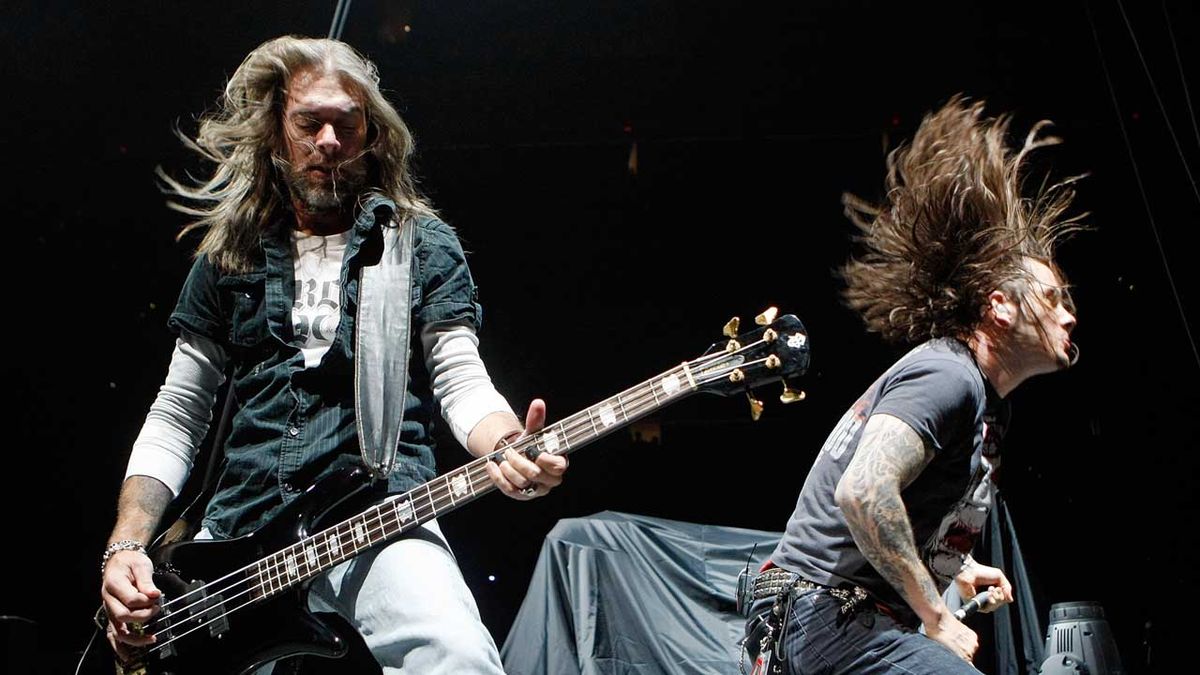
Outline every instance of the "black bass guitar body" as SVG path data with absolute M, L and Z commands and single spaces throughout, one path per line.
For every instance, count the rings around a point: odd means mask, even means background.
M 150 675 L 245 674 L 281 658 L 298 655 L 334 658 L 344 656 L 348 645 L 337 629 L 309 611 L 307 600 L 308 583 L 302 582 L 273 594 L 263 594 L 264 580 L 256 572 L 258 564 L 272 553 L 290 548 L 320 529 L 322 522 L 353 504 L 370 481 L 362 469 L 350 469 L 316 482 L 263 527 L 248 535 L 226 541 L 200 540 L 170 544 L 153 553 L 155 583 L 163 592 L 163 604 L 171 610 L 156 617 L 156 657 L 144 660 L 140 669 Z

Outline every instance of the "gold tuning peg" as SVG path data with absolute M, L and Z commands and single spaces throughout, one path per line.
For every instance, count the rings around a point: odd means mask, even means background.
M 806 393 L 801 390 L 792 390 L 788 387 L 786 381 L 783 384 L 783 392 L 780 397 L 780 401 L 785 404 L 788 404 L 804 400 L 806 397 Z
M 775 307 L 768 307 L 764 312 L 755 317 L 756 324 L 764 326 L 771 324 L 775 319 L 778 313 L 778 309 Z
M 728 337 L 733 338 L 737 337 L 740 323 L 739 317 L 735 316 L 726 323 L 723 329 L 723 334 Z
M 750 405 L 752 421 L 758 421 L 760 418 L 764 407 L 762 401 L 756 399 L 747 392 L 747 397 Z

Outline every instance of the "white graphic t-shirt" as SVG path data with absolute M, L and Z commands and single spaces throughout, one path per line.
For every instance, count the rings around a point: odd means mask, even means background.
M 293 230 L 292 239 L 295 280 L 294 304 L 292 310 L 293 329 L 303 351 L 306 369 L 317 366 L 332 343 L 340 320 L 342 299 L 340 277 L 343 259 L 349 235 L 349 231 L 328 236 L 312 235 Z

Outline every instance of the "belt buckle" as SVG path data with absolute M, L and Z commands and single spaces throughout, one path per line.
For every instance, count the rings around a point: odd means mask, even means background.
M 857 585 L 850 589 L 840 588 L 829 588 L 830 594 L 841 602 L 839 610 L 841 614 L 847 614 L 854 610 L 857 606 L 868 598 L 866 591 Z

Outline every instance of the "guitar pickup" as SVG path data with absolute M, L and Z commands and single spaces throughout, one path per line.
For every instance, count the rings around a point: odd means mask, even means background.
M 228 616 L 229 612 L 226 608 L 223 596 L 219 593 L 211 595 L 207 593 L 206 584 L 200 580 L 187 586 L 188 596 L 195 598 L 196 607 L 192 612 L 192 616 L 206 626 L 209 634 L 214 638 L 219 637 L 229 630 Z

